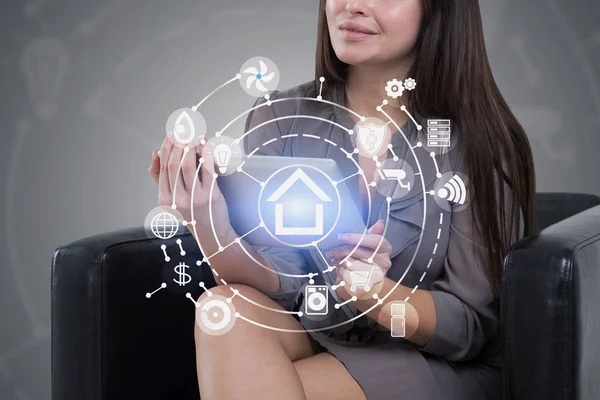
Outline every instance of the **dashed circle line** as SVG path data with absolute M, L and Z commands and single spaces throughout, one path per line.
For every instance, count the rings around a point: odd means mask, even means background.
M 402 130 L 397 124 L 380 106 L 376 109 L 388 118 L 389 122 L 393 124 L 402 135 L 403 139 L 406 141 L 413 156 L 420 172 L 419 175 L 420 176 L 423 189 L 423 202 L 424 206 L 423 219 L 417 247 L 409 264 L 409 265 L 404 273 L 389 292 L 383 298 L 379 298 L 378 294 L 374 294 L 372 298 L 378 299 L 377 303 L 362 313 L 346 321 L 327 327 L 309 330 L 284 330 L 291 332 L 313 332 L 335 328 L 353 321 L 361 317 L 369 312 L 382 303 L 401 283 L 413 264 L 420 247 L 425 229 L 427 210 L 425 186 L 421 167 L 413 148 Z M 304 100 L 302 101 L 317 101 L 336 106 L 345 109 L 351 113 L 356 114 L 355 112 L 351 110 L 330 101 L 322 100 L 322 96 L 318 96 L 318 98 L 316 99 L 306 97 L 302 98 L 287 98 L 276 100 L 277 101 Z M 190 222 L 194 231 L 196 237 L 197 237 L 197 233 L 195 220 L 193 216 L 194 214 L 194 209 L 192 205 L 191 210 L 192 221 Z M 255 109 L 265 106 L 270 106 L 272 103 L 267 94 L 267 102 L 252 108 Z M 252 260 L 252 258 L 238 239 L 232 243 L 238 243 L 243 250 Z M 198 261 L 197 265 L 201 266 L 204 261 L 210 266 L 210 263 L 207 256 L 202 261 Z M 360 168 L 352 156 L 353 153 L 347 153 L 347 158 L 352 159 L 359 169 Z M 371 206 L 370 191 L 367 191 L 369 195 L 369 216 L 371 212 Z M 192 194 L 191 198 L 193 199 L 193 197 L 197 180 L 195 180 L 192 189 Z M 360 246 L 365 233 L 353 251 Z M 260 125 L 263 126 L 268 123 L 278 119 L 272 119 Z M 302 277 L 307 277 L 311 278 L 317 274 L 309 274 Z M 198 172 L 199 172 L 203 161 L 200 157 L 200 164 L 198 167 Z M 262 325 L 248 319 L 244 318 L 249 322 L 262 326 Z M 337 147 L 332 141 L 325 139 L 328 143 Z M 197 243 L 203 255 L 204 253 L 198 240 Z M 419 281 L 420 282 L 422 281 L 427 271 L 424 271 L 424 273 Z M 411 292 L 411 294 L 415 292 L 418 286 L 418 283 Z M 433 259 L 433 256 L 426 267 L 429 268 Z M 240 115 L 236 119 L 252 111 L 250 110 L 245 113 Z M 217 271 L 211 267 L 212 271 L 218 276 Z M 265 266 L 255 260 L 254 260 L 258 265 Z M 263 326 L 270 329 L 276 329 L 278 328 Z M 441 232 L 441 227 L 438 233 L 438 240 Z M 440 221 L 443 221 L 443 214 L 441 214 Z M 221 245 L 219 253 L 224 249 Z M 199 285 L 207 290 L 202 284 L 202 281 Z M 406 302 L 410 298 L 410 294 L 405 300 Z M 387 229 L 387 223 L 384 232 L 384 236 Z M 235 122 L 235 119 L 228 125 L 228 126 Z M 352 134 L 352 130 L 346 130 L 351 134 Z M 366 178 L 364 178 L 364 173 L 362 176 L 366 183 Z M 295 119 L 302 116 L 294 116 Z M 354 295 L 351 299 L 357 299 Z M 331 121 L 324 120 L 329 123 L 333 122 Z M 245 135 L 249 134 L 251 132 L 246 132 Z M 281 274 L 276 271 L 272 271 L 278 274 Z M 219 136 L 222 132 L 221 130 L 218 134 Z M 362 121 L 364 117 L 360 116 Z M 388 216 L 390 211 L 388 207 Z M 434 248 L 437 248 L 437 242 Z M 281 311 L 275 309 L 272 311 Z M 217 180 L 214 178 L 213 183 Z M 173 204 L 173 208 L 175 208 L 175 204 Z M 213 228 L 213 236 L 214 234 L 214 226 Z M 271 271 L 271 269 L 267 267 L 267 269 Z M 325 260 L 326 264 L 328 265 L 327 261 Z M 226 126 L 223 131 L 228 127 Z M 342 151 L 346 152 L 343 148 Z M 310 115 L 305 117 L 311 117 Z M 257 130 L 257 127 L 253 128 Z M 252 153 L 253 155 L 256 150 Z M 284 117 L 279 119 L 284 119 Z M 211 224 L 212 226 L 212 219 Z

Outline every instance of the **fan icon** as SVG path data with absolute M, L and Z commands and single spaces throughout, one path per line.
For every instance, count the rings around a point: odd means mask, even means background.
M 279 72 L 277 67 L 270 59 L 263 57 L 256 57 L 247 61 L 241 68 L 240 81 L 243 89 L 252 96 L 258 97 L 276 89 L 279 83 Z

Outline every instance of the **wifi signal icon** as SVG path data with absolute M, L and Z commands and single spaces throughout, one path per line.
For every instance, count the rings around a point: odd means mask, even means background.
M 457 175 L 454 175 L 451 180 L 446 183 L 442 188 L 438 190 L 438 196 L 442 199 L 446 199 L 451 202 L 457 204 L 464 204 L 466 199 L 466 189 L 464 181 Z

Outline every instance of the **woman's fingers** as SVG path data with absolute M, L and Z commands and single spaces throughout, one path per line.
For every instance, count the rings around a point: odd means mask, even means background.
M 171 185 L 169 179 L 168 164 L 171 151 L 173 144 L 172 139 L 167 136 L 163 142 L 160 152 L 160 164 L 159 187 L 159 203 L 163 204 L 167 204 L 166 199 L 168 202 L 172 202 L 171 197 Z
M 354 250 L 356 246 L 348 246 L 342 246 L 331 250 L 327 252 L 327 256 L 337 261 L 341 260 L 345 258 L 349 255 L 357 259 L 367 259 L 371 258 L 375 256 L 374 250 L 364 247 L 360 246 Z
M 183 155 L 184 158 L 181 167 L 181 172 L 185 189 L 191 196 L 194 183 L 197 179 L 197 163 L 198 157 L 196 153 L 196 146 L 191 146 Z M 196 191 L 200 188 L 195 188 Z
M 168 169 L 169 181 L 171 185 L 171 190 L 174 192 L 178 191 L 181 193 L 185 188 L 183 180 L 181 176 L 181 166 L 184 150 L 183 148 L 173 144 L 169 157 L 168 164 Z
M 356 245 L 360 243 L 360 246 L 366 247 L 375 250 L 381 241 L 381 245 L 379 248 L 379 252 L 384 253 L 391 252 L 392 248 L 388 241 L 379 234 L 365 234 L 361 241 L 362 234 L 348 233 L 350 234 L 341 234 L 339 237 L 340 240 L 349 245 Z
M 157 150 L 153 150 L 152 155 L 152 160 L 150 166 L 148 170 L 149 174 L 158 186 L 159 181 L 160 171 L 160 160 L 157 154 Z

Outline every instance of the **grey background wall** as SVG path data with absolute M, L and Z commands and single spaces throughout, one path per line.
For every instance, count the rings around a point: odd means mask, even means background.
M 160 145 L 166 118 L 175 108 L 193 106 L 214 88 L 234 76 L 246 59 L 260 54 L 277 62 L 282 76 L 280 87 L 286 88 L 312 79 L 317 10 L 317 1 L 279 0 L 162 1 L 154 0 L 5 0 L 0 7 L 0 189 L 0 400 L 50 399 L 50 260 L 55 247 L 95 233 L 142 225 L 145 215 L 156 203 L 156 188 L 146 173 L 152 151 Z M 489 53 L 499 86 L 526 129 L 533 146 L 538 179 L 538 191 L 588 192 L 600 195 L 597 154 L 600 149 L 600 7 L 596 0 L 481 0 Z M 231 85 L 211 99 L 202 110 L 210 127 L 219 127 L 250 106 L 252 100 L 238 87 Z M 40 46 L 35 38 L 46 38 Z

